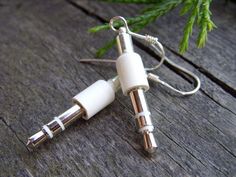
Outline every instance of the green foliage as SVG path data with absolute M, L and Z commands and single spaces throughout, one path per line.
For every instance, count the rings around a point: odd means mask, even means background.
M 161 16 L 166 14 L 178 6 L 181 6 L 180 15 L 188 15 L 188 17 L 185 27 L 184 25 L 183 35 L 182 39 L 180 43 L 179 48 L 180 53 L 186 52 L 188 48 L 189 39 L 192 34 L 193 29 L 196 24 L 199 29 L 198 37 L 196 43 L 198 47 L 202 47 L 205 45 L 207 38 L 207 33 L 217 26 L 212 22 L 211 17 L 211 13 L 209 9 L 211 0 L 101 0 L 103 1 L 117 3 L 126 3 L 145 4 L 149 5 L 141 11 L 140 15 L 127 19 L 127 21 L 132 30 L 137 32 L 144 28 L 148 25 L 156 20 Z M 95 33 L 104 30 L 109 29 L 109 24 L 105 24 L 103 25 L 97 26 L 90 29 L 89 28 L 89 32 Z M 102 48 L 98 50 L 97 55 L 99 57 L 103 55 L 108 49 L 110 49 L 115 42 L 113 41 L 107 44 Z M 121 23 L 115 23 L 115 26 L 118 27 L 122 25 Z

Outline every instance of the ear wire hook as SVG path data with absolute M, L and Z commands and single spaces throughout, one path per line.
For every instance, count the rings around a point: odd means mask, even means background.
M 104 63 L 102 62 L 107 63 L 115 63 L 116 61 L 112 59 L 80 59 L 79 62 L 101 62 Z
M 114 27 L 114 21 L 116 20 L 120 20 L 123 22 L 124 26 L 126 29 L 127 33 L 134 37 L 147 41 L 154 49 L 157 54 L 161 59 L 159 63 L 156 65 L 150 68 L 145 68 L 146 71 L 153 71 L 159 68 L 164 62 L 164 61 L 181 72 L 182 72 L 193 78 L 196 84 L 196 86 L 193 90 L 189 91 L 182 91 L 175 88 L 170 85 L 164 81 L 158 78 L 160 77 L 152 73 L 147 73 L 147 75 L 148 79 L 161 84 L 174 91 L 182 95 L 182 96 L 191 95 L 195 93 L 200 89 L 201 83 L 200 79 L 192 72 L 173 62 L 168 58 L 165 56 L 165 52 L 163 46 L 158 40 L 158 38 L 148 35 L 143 35 L 130 31 L 127 21 L 123 17 L 119 16 L 116 16 L 111 19 L 109 24 L 112 30 L 118 33 L 119 33 L 119 30 Z M 116 61 L 112 59 L 80 59 L 80 62 L 110 62 L 115 63 Z
M 167 63 L 181 72 L 186 74 L 192 78 L 195 82 L 195 86 L 196 85 L 194 89 L 190 91 L 182 91 L 175 88 L 170 85 L 164 81 L 163 81 L 160 79 L 158 78 L 160 77 L 152 73 L 148 73 L 148 79 L 151 80 L 152 80 L 163 85 L 172 90 L 184 96 L 189 95 L 191 95 L 195 93 L 199 90 L 201 86 L 201 82 L 199 78 L 192 72 L 177 64 L 172 61 L 167 57 L 165 55 L 163 56 L 163 52 L 164 50 L 162 46 L 163 51 L 161 51 L 157 48 L 154 49 L 156 49 L 156 53 L 161 57 L 164 57 L 165 58 L 165 62 L 167 62 Z M 151 71 L 156 69 L 155 66 L 154 68 L 150 70 L 145 70 L 147 71 Z
M 172 90 L 182 95 L 183 96 L 191 95 L 195 93 L 200 89 L 201 83 L 200 79 L 193 73 L 182 67 L 176 64 L 169 59 L 170 58 L 165 57 L 165 61 L 180 71 L 188 75 L 195 80 L 196 86 L 193 90 L 189 91 L 182 91 L 175 88 L 171 86 L 171 85 L 164 81 L 159 78 L 160 77 L 152 73 L 148 73 L 147 75 L 148 79 L 163 85 Z M 117 61 L 110 59 L 80 59 L 80 62 L 105 62 L 114 63 Z M 147 69 L 146 70 L 147 72 Z
M 152 73 L 148 73 L 147 75 L 148 79 L 161 84 L 174 91 L 175 92 L 176 92 L 183 96 L 192 95 L 196 93 L 200 88 L 201 86 L 201 82 L 199 78 L 193 73 L 186 69 L 176 64 L 167 58 L 165 58 L 165 62 L 166 61 L 171 65 L 180 71 L 188 75 L 192 78 L 193 78 L 196 84 L 195 88 L 193 90 L 189 91 L 182 91 L 173 87 L 166 82 L 158 78 L 160 77 Z

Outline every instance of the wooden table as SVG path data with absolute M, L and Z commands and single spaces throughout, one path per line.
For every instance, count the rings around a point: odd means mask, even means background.
M 146 157 L 142 149 L 140 136 L 136 131 L 132 108 L 128 97 L 124 97 L 121 92 L 117 92 L 117 100 L 89 121 L 80 120 L 57 137 L 43 145 L 34 152 L 29 152 L 25 145 L 28 137 L 39 130 L 41 126 L 71 106 L 71 98 L 80 91 L 99 79 L 108 79 L 116 74 L 114 64 L 82 64 L 77 61 L 81 58 L 92 58 L 96 50 L 115 35 L 112 31 L 108 31 L 93 35 L 87 33 L 88 28 L 101 24 L 116 15 L 133 16 L 139 10 L 141 6 L 104 3 L 86 0 L 57 0 L 43 1 L 15 0 L 1 2 L 0 7 L 0 140 L 0 177 L 13 176 L 25 177 L 32 176 L 86 176 L 90 177 L 97 176 L 144 177 L 193 176 L 211 177 L 224 176 L 236 177 L 236 59 L 236 4 L 229 3 L 226 7 L 223 2 L 215 1 L 212 7 L 213 18 L 218 28 L 209 34 L 209 39 L 206 47 L 200 50 L 195 48 L 194 40 L 196 33 L 190 43 L 190 50 L 182 56 L 177 53 L 178 44 L 182 35 L 182 31 L 185 20 L 180 18 L 176 10 L 166 16 L 161 18 L 142 32 L 158 36 L 159 40 L 164 44 L 167 54 L 173 61 L 192 71 L 200 77 L 202 84 L 201 90 L 191 97 L 178 97 L 162 86 L 151 83 L 151 89 L 146 95 L 152 114 L 156 137 L 159 147 L 157 155 L 152 158 Z M 164 80 L 185 90 L 192 88 L 190 80 L 169 66 L 163 65 L 156 73 Z M 136 51 L 141 54 L 146 66 L 157 63 L 158 58 L 140 42 L 135 41 Z M 114 49 L 106 56 L 114 58 L 118 56 L 118 52 Z

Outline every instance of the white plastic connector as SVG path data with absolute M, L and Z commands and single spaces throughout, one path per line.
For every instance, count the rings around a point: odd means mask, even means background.
M 87 120 L 93 116 L 104 108 L 112 102 L 114 101 L 115 97 L 115 92 L 110 82 L 105 81 L 103 80 L 99 80 L 75 96 L 73 99 L 74 102 L 77 103 L 82 106 L 85 110 L 86 114 L 83 118 Z
M 130 91 L 136 88 L 141 88 L 145 90 L 146 92 L 149 88 L 149 84 L 147 78 L 147 77 L 143 64 L 142 60 L 139 54 L 138 54 L 134 52 L 128 52 L 120 55 L 116 62 L 116 66 L 120 82 L 122 90 L 125 96 L 126 95 L 127 95 L 129 91 Z

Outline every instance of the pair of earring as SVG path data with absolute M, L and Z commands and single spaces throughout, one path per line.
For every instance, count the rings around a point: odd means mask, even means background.
M 55 118 L 50 122 L 42 127 L 42 130 L 32 136 L 28 139 L 27 146 L 30 149 L 34 149 L 48 139 L 52 138 L 74 122 L 80 118 L 87 120 L 94 116 L 97 113 L 113 102 L 115 98 L 115 94 L 120 88 L 125 96 L 129 96 L 134 110 L 136 123 L 139 131 L 143 137 L 143 145 L 145 150 L 149 153 L 155 152 L 157 145 L 153 133 L 154 127 L 152 123 L 151 116 L 144 93 L 149 90 L 149 84 L 148 80 L 151 80 L 163 85 L 175 92 L 181 95 L 191 95 L 199 90 L 201 83 L 199 79 L 196 75 L 182 67 L 174 63 L 166 57 L 162 44 L 158 40 L 157 38 L 147 35 L 141 35 L 130 31 L 126 20 L 120 16 L 115 16 L 110 21 L 110 28 L 118 34 L 116 38 L 119 54 L 120 55 L 117 60 L 105 59 L 102 60 L 98 59 L 82 59 L 81 62 L 116 62 L 117 76 L 107 81 L 103 80 L 100 80 L 96 82 L 83 91 L 78 94 L 73 98 L 74 106 L 73 106 L 65 112 Z M 196 87 L 192 91 L 186 92 L 178 90 L 162 80 L 156 75 L 149 72 L 159 68 L 164 62 L 166 62 L 174 67 L 178 70 L 188 75 L 194 79 L 196 83 Z M 155 51 L 159 55 L 161 59 L 158 65 L 150 68 L 144 68 L 142 60 L 139 54 L 135 53 L 133 48 L 132 37 L 134 37 L 146 41 Z M 114 21 L 120 21 L 125 25 L 117 29 L 114 26 Z

